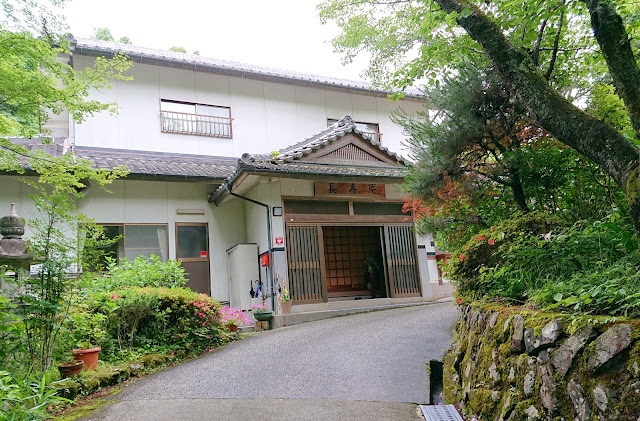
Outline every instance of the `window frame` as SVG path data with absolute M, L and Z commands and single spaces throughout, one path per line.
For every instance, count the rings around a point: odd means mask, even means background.
M 169 229 L 168 231 L 169 223 L 96 223 L 97 225 L 104 226 L 114 226 L 122 228 L 122 239 L 116 243 L 119 246 L 116 249 L 116 263 L 119 265 L 121 258 L 125 258 L 130 259 L 127 255 L 127 250 L 149 250 L 149 248 L 127 248 L 126 241 L 126 226 L 163 226 L 167 229 L 165 230 L 166 238 L 166 250 L 165 250 L 168 262 L 170 260 L 169 255 Z M 122 241 L 122 254 L 121 256 L 120 249 L 120 241 Z M 162 254 L 156 256 L 162 259 Z M 161 251 L 162 247 L 157 249 Z
M 226 106 L 187 101 L 177 100 L 165 98 L 159 98 L 160 124 L 161 132 L 166 133 L 181 134 L 228 139 L 233 139 L 233 119 L 230 106 Z M 211 116 L 197 113 L 197 106 L 209 107 L 226 110 L 228 111 L 228 117 Z M 187 105 L 195 107 L 193 113 L 163 110 L 163 103 Z M 165 121 L 178 121 L 187 126 L 195 125 L 195 130 L 175 130 L 167 128 Z M 189 119 L 182 120 L 166 118 L 164 113 L 171 113 L 184 116 L 190 116 L 194 118 L 193 120 Z M 214 129 L 208 132 L 200 130 L 201 125 L 206 125 L 210 127 L 223 127 L 222 133 L 214 133 Z M 226 127 L 228 127 L 228 134 L 224 133 Z M 222 121 L 211 121 L 214 119 L 224 120 Z

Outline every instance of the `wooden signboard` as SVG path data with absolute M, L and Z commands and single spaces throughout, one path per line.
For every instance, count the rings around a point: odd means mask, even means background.
M 357 197 L 370 197 L 385 198 L 385 184 L 365 183 L 343 183 L 323 182 L 317 181 L 314 185 L 314 196 L 319 197 L 342 197 L 346 196 Z

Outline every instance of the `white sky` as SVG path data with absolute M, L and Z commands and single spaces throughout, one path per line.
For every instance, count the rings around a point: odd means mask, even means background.
M 108 27 L 116 40 L 123 36 L 129 36 L 133 45 L 167 50 L 172 46 L 183 46 L 189 53 L 198 49 L 201 56 L 306 73 L 358 80 L 366 65 L 366 60 L 362 59 L 345 67 L 341 65 L 339 55 L 333 52 L 329 40 L 339 31 L 334 24 L 321 25 L 315 5 L 322 0 L 158 0 L 111 0 L 107 1 L 71 0 L 63 11 L 72 34 L 77 37 L 90 38 L 95 28 Z

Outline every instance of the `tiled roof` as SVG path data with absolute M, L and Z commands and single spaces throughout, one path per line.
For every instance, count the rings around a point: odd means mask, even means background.
M 233 174 L 236 168 L 237 160 L 236 158 L 181 154 L 175 154 L 154 152 L 86 147 L 76 147 L 76 156 L 91 160 L 99 168 L 112 169 L 122 165 L 127 167 L 132 174 L 176 177 L 217 179 L 221 180 Z
M 56 157 L 61 156 L 65 151 L 64 142 L 65 138 L 61 137 L 56 137 L 54 138 L 50 137 L 48 138 L 32 138 L 28 139 L 20 138 L 8 138 L 12 143 L 25 149 L 30 152 L 37 150 L 42 151 L 51 156 Z M 31 170 L 26 158 L 18 155 L 18 163 L 26 170 Z M 7 149 L 6 147 L 0 146 L 0 148 Z
M 284 148 L 280 150 L 281 154 L 275 158 L 284 161 L 297 159 L 309 154 L 343 137 L 345 134 L 353 132 L 358 134 L 377 148 L 393 157 L 400 163 L 409 164 L 403 157 L 391 151 L 387 148 L 381 145 L 379 141 L 373 139 L 369 133 L 364 132 L 357 128 L 355 123 L 350 116 L 346 115 L 339 120 L 320 132 L 302 141 Z
M 249 164 L 241 163 L 238 167 L 249 171 L 254 170 L 263 170 L 299 174 L 341 176 L 350 177 L 381 177 L 402 179 L 406 175 L 408 171 L 407 167 L 400 166 L 394 167 L 375 167 L 369 166 L 347 165 L 325 164 L 301 162 L 256 161 Z
M 354 92 L 379 96 L 386 96 L 394 92 L 374 87 L 371 83 L 301 73 L 246 64 L 204 57 L 197 55 L 134 46 L 126 44 L 82 38 L 77 38 L 75 42 L 75 52 L 93 55 L 112 55 L 117 53 L 126 54 L 132 61 L 153 64 L 159 64 L 191 70 L 216 73 L 239 77 L 250 78 L 307 86 L 331 87 Z M 405 91 L 406 98 L 424 100 L 424 93 L 418 89 L 410 88 Z

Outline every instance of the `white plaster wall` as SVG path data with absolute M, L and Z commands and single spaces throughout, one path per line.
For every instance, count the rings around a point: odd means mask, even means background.
M 384 145 L 396 152 L 406 153 L 401 145 L 404 139 L 401 129 L 393 124 L 389 117 L 392 110 L 400 106 L 412 113 L 421 108 L 422 104 L 414 101 L 395 101 L 364 95 L 230 77 L 143 64 L 135 64 L 128 73 L 134 81 L 114 81 L 112 89 L 92 93 L 93 97 L 102 101 L 116 101 L 120 109 L 118 117 L 101 113 L 76 126 L 76 141 L 78 145 L 178 153 L 202 154 L 217 156 L 239 156 L 243 153 L 268 153 L 300 141 L 327 127 L 327 118 L 339 118 L 347 114 L 352 116 L 355 120 L 379 124 Z M 166 133 L 160 131 L 159 99 L 170 99 L 231 107 L 233 122 L 233 139 L 226 139 Z M 92 64 L 93 59 L 85 56 L 75 56 L 75 67 L 81 69 Z

